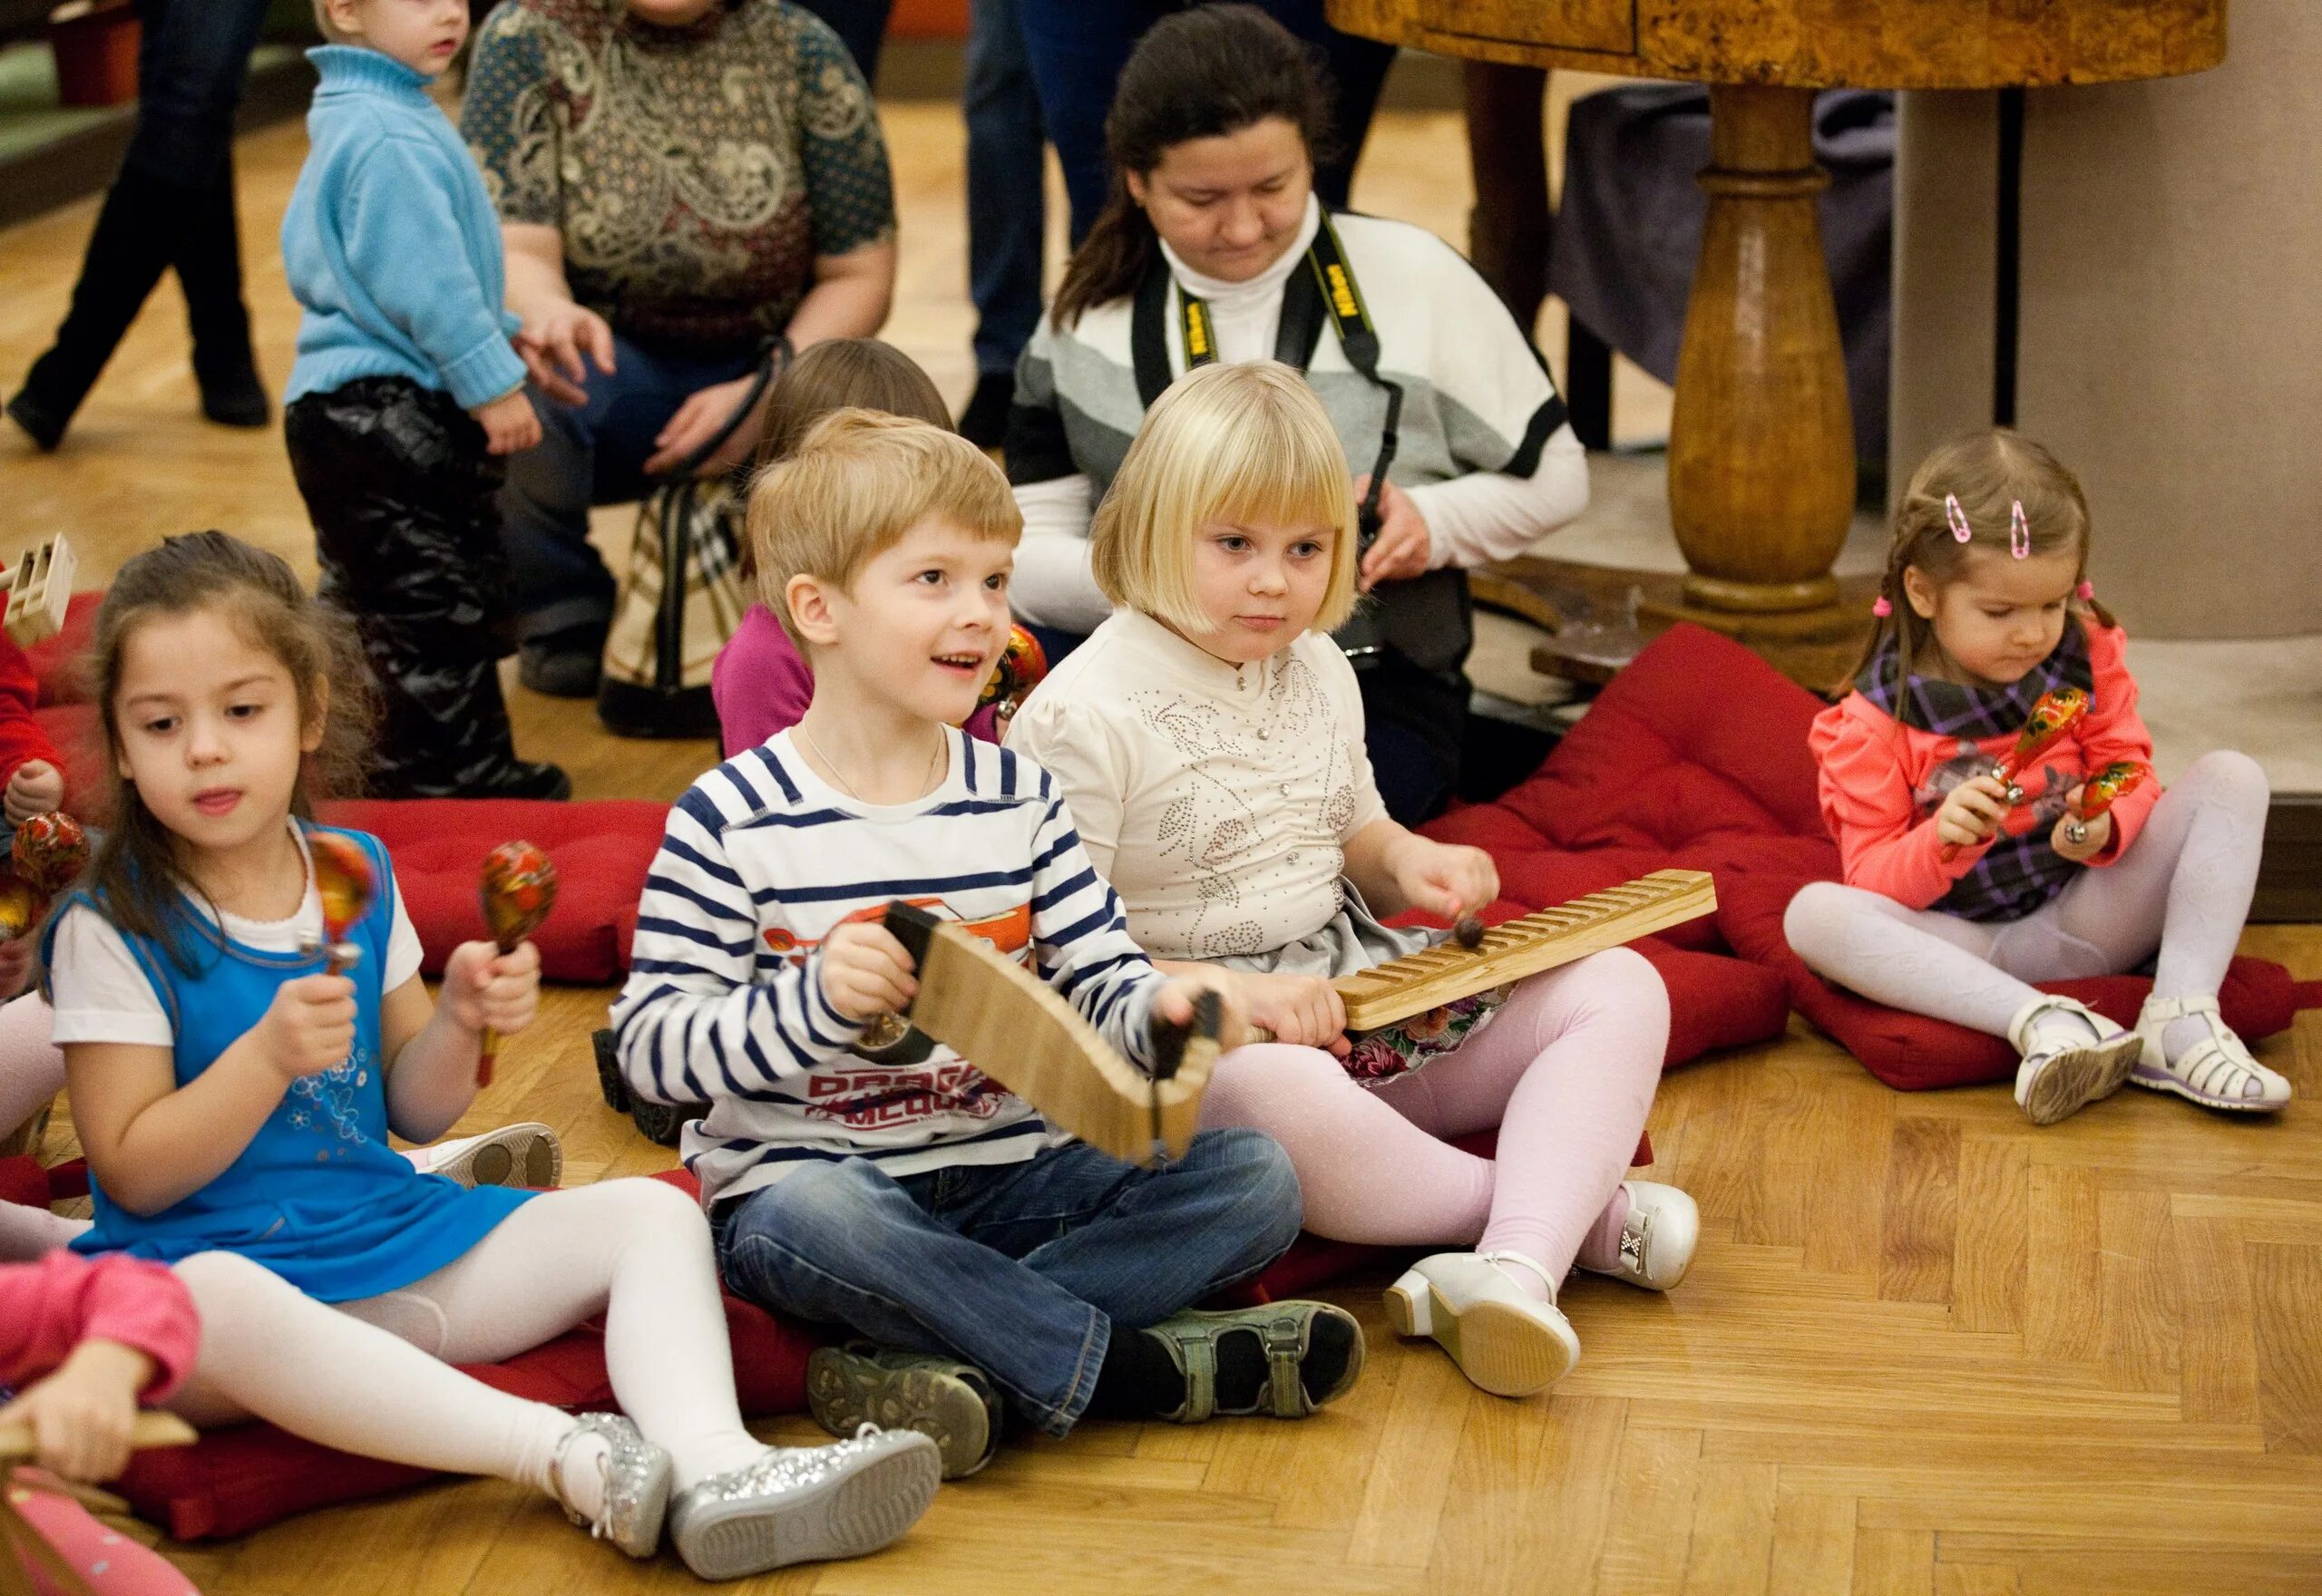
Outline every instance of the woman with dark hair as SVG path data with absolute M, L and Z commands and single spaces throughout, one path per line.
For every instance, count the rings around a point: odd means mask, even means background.
M 1121 76 L 1107 130 L 1115 173 L 1108 204 L 1079 249 L 1020 366 L 1006 455 L 1026 523 L 1013 587 L 1017 613 L 1037 626 L 1083 635 L 1109 613 L 1090 571 L 1088 525 L 1148 407 L 1179 375 L 1206 362 L 1277 358 L 1304 372 L 1341 435 L 1364 511 L 1360 588 L 1371 598 L 1335 636 L 1361 673 L 1371 760 L 1390 813 L 1411 824 L 1439 811 L 1456 785 L 1469 689 L 1462 668 L 1473 637 L 1465 569 L 1513 556 L 1578 515 L 1587 503 L 1586 462 L 1546 366 L 1490 287 L 1455 250 L 1420 227 L 1348 213 L 1326 216 L 1312 194 L 1314 161 L 1330 123 L 1330 94 L 1304 45 L 1254 5 L 1204 6 L 1164 20 L 1144 37 Z

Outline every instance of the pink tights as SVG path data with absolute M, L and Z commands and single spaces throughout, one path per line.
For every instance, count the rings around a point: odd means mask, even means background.
M 1654 1096 L 1670 1020 L 1666 990 L 1648 961 L 1624 948 L 1523 981 L 1488 1026 L 1456 1051 L 1374 1090 L 1357 1084 L 1327 1051 L 1273 1043 L 1240 1048 L 1220 1059 L 1203 1105 L 1204 1126 L 1251 1126 L 1273 1135 L 1291 1155 L 1304 1193 L 1306 1228 L 1328 1238 L 1373 1244 L 1457 1244 L 1522 1253 L 1561 1279 L 1606 1218 L 1615 1240 L 1625 1204 L 1619 1189 Z M 1497 1161 L 1475 1157 L 1440 1139 L 1499 1127 Z

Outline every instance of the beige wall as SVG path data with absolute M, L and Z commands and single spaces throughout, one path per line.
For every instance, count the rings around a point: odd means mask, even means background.
M 2094 575 L 2103 596 L 2141 636 L 2227 637 L 2322 632 L 2322 98 L 2313 71 L 2322 54 L 2322 6 L 2308 0 L 2239 0 L 2225 66 L 2190 79 L 2031 92 L 2025 112 L 2018 424 L 2050 443 L 2083 478 L 2097 518 Z M 1988 204 L 1993 144 L 1991 96 L 1908 96 L 1898 187 L 1895 462 L 1898 481 L 1934 436 L 1988 416 L 1991 232 L 1971 212 Z M 1955 336 L 1970 354 L 1944 351 Z

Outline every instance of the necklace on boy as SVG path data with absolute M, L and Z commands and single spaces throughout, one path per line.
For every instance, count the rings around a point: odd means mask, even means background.
M 845 793 L 858 802 L 868 803 L 847 780 L 838 764 L 822 749 L 801 722 L 793 727 L 798 737 L 829 772 Z M 922 779 L 922 794 L 933 783 L 936 767 L 948 744 L 948 737 L 939 730 L 937 740 Z

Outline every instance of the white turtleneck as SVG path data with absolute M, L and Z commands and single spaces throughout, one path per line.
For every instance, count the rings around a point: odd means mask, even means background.
M 1528 479 L 1488 471 L 1406 490 L 1426 525 L 1430 545 L 1429 568 L 1480 566 L 1513 557 L 1585 511 L 1589 498 L 1585 452 L 1567 424 L 1549 437 Z M 1025 524 L 1011 587 L 1019 618 L 1078 633 L 1089 633 L 1111 613 L 1091 574 L 1089 533 L 1094 510 L 1091 478 L 1078 473 L 1014 488 Z M 1263 270 L 1242 282 L 1224 282 L 1192 269 L 1164 239 L 1161 251 L 1178 289 L 1205 301 L 1220 359 L 1231 364 L 1269 358 L 1274 354 L 1286 283 L 1302 264 L 1322 219 L 1319 202 L 1310 195 L 1304 219 L 1289 246 Z M 1368 460 L 1351 462 L 1357 473 L 1368 467 Z

